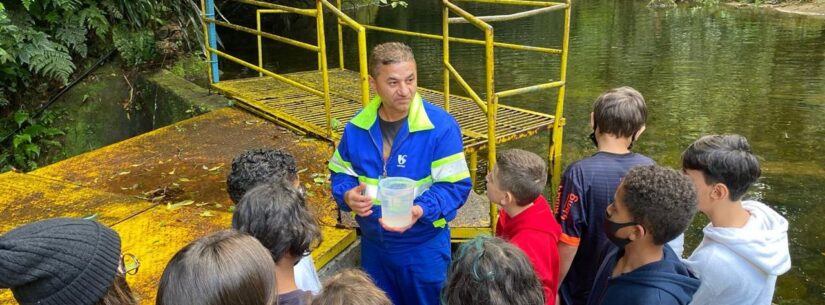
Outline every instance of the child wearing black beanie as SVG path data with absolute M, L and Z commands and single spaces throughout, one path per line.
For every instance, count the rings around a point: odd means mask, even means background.
M 21 305 L 90 305 L 106 303 L 113 304 L 134 305 L 135 301 L 119 267 L 121 263 L 121 243 L 119 235 L 111 229 L 97 222 L 83 219 L 54 218 L 24 225 L 8 232 L 0 237 L 0 288 L 10 288 L 17 302 Z

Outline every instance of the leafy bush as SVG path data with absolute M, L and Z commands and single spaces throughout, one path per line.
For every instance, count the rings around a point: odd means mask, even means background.
M 62 147 L 61 143 L 55 140 L 55 137 L 65 134 L 60 129 L 47 127 L 52 124 L 56 114 L 47 111 L 37 120 L 31 117 L 28 112 L 21 110 L 16 112 L 10 119 L 14 122 L 3 122 L 7 125 L 13 125 L 13 129 L 19 127 L 24 127 L 21 132 L 15 135 L 11 139 L 9 149 L 4 149 L 0 154 L 0 172 L 8 171 L 13 167 L 19 170 L 27 171 L 35 169 L 39 166 L 36 161 L 40 156 L 43 147 Z M 9 133 L 4 131 L 2 137 Z
M 191 0 L 11 0 L 0 3 L 0 111 L 22 99 L 23 92 L 32 93 L 32 84 L 48 84 L 35 91 L 42 92 L 64 85 L 85 59 L 97 57 L 113 47 L 117 48 L 127 65 L 135 65 L 150 62 L 156 54 L 154 30 L 166 23 L 178 23 L 188 34 L 196 36 L 202 32 L 199 28 L 197 5 Z M 201 40 L 185 38 L 195 44 Z M 169 15 L 175 18 L 167 18 L 163 15 Z
M 155 55 L 155 39 L 154 32 L 150 30 L 145 30 L 131 31 L 126 28 L 121 26 L 116 26 L 113 32 L 113 39 L 114 45 L 118 50 L 121 56 L 128 65 L 138 65 L 150 61 Z

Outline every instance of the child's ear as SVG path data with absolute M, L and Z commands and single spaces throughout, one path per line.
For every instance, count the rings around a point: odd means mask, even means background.
M 713 184 L 712 189 L 710 195 L 713 200 L 719 200 L 729 198 L 729 190 L 727 186 L 725 184 L 721 183 L 717 183 Z
M 642 125 L 642 126 L 635 134 L 633 139 L 636 140 L 638 140 L 641 135 L 646 129 L 646 125 Z
M 648 232 L 646 230 L 641 224 L 637 224 L 633 226 L 634 230 L 630 235 L 628 238 L 629 239 L 633 241 L 634 240 L 642 239 Z
M 516 200 L 515 197 L 512 192 L 508 191 L 506 191 L 504 196 L 502 204 L 505 205 L 511 205 L 516 204 Z

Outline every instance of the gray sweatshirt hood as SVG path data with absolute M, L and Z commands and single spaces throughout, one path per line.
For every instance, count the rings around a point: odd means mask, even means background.
M 778 276 L 788 271 L 791 265 L 787 236 L 788 226 L 787 220 L 765 204 L 755 201 L 743 201 L 741 206 L 750 212 L 751 216 L 746 226 L 742 228 L 724 228 L 714 227 L 710 224 L 703 229 L 705 236 L 725 246 L 767 274 Z

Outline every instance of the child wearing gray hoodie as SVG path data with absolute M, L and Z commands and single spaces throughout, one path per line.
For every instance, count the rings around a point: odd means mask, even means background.
M 699 139 L 688 147 L 682 155 L 683 170 L 693 181 L 698 191 L 698 209 L 712 221 L 703 230 L 704 238 L 685 263 L 702 282 L 692 301 L 692 305 L 717 304 L 771 304 L 777 277 L 790 269 L 791 264 L 787 236 L 788 224 L 787 220 L 765 204 L 755 201 L 742 201 L 742 197 L 761 174 L 759 164 L 746 139 L 738 135 L 710 135 Z

